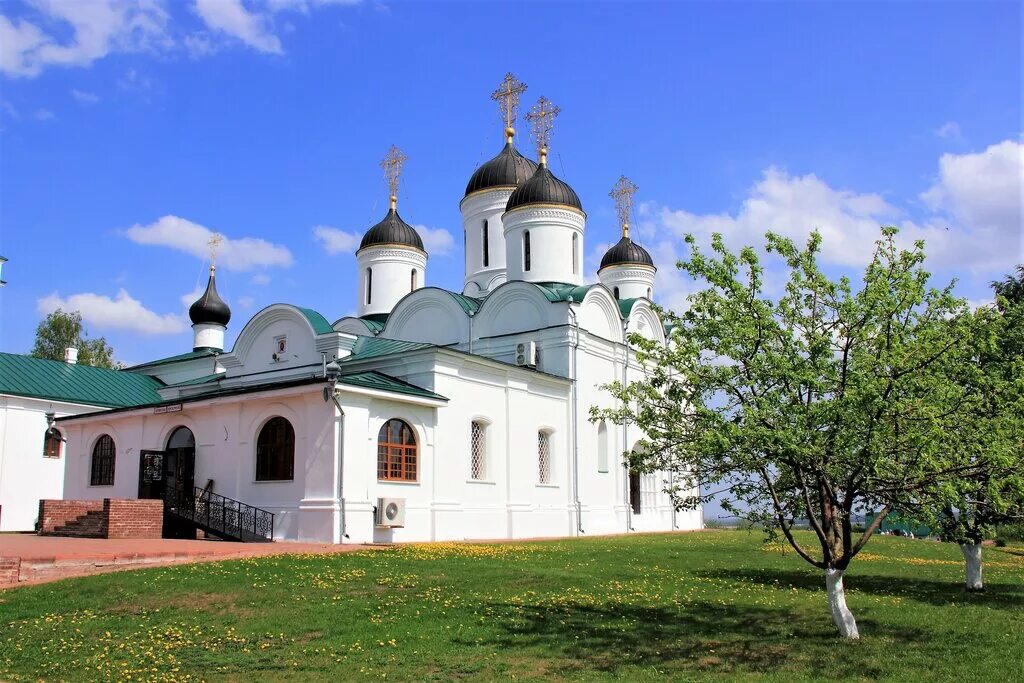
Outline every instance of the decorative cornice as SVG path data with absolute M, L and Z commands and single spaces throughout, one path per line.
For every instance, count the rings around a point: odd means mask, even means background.
M 359 249 L 355 254 L 358 259 L 364 252 L 373 252 L 374 256 L 396 257 L 400 256 L 408 258 L 411 254 L 423 256 L 424 262 L 429 256 L 426 252 L 415 247 L 399 243 L 380 243 Z
M 467 200 L 488 194 L 503 195 L 505 203 L 516 188 L 516 185 L 502 185 L 500 186 L 494 186 L 477 190 L 466 195 L 460 202 L 460 210 Z
M 502 216 L 506 216 L 520 212 L 531 210 L 549 208 L 554 208 L 572 213 L 581 216 L 585 221 L 586 213 L 580 209 L 565 204 L 553 203 L 531 203 L 516 207 L 505 212 Z
M 646 275 L 652 275 L 656 272 L 657 268 L 648 264 L 638 263 L 617 263 L 598 270 L 598 276 L 606 272 L 617 271 L 626 277 L 636 276 L 642 273 Z M 635 273 L 635 271 L 640 271 L 640 273 Z

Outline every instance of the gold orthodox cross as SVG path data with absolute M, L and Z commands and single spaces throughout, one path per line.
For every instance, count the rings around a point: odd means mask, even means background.
M 614 200 L 616 207 L 616 211 L 619 219 L 623 237 L 629 238 L 629 224 L 633 198 L 638 188 L 635 184 L 623 175 L 622 175 L 613 187 L 609 195 Z
M 527 86 L 519 81 L 510 71 L 504 78 L 498 89 L 492 93 L 491 99 L 499 103 L 499 109 L 505 128 L 507 142 L 511 143 L 514 133 L 514 124 L 516 120 L 521 94 L 526 91 Z
M 387 154 L 381 162 L 380 166 L 384 171 L 390 193 L 390 208 L 394 211 L 396 207 L 398 187 L 403 165 L 407 157 L 401 150 L 392 144 Z
M 531 133 L 537 146 L 540 164 L 545 166 L 554 120 L 560 113 L 560 109 L 545 97 L 541 96 L 526 116 L 531 126 Z
M 209 249 L 211 269 L 211 274 L 215 269 L 215 263 L 218 251 L 225 239 L 220 233 L 214 233 L 208 241 L 207 245 Z

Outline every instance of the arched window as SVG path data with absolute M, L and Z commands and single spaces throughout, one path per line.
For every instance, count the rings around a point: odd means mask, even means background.
M 94 446 L 92 453 L 90 481 L 90 486 L 113 486 L 116 455 L 116 449 L 113 439 L 108 435 L 104 434 L 99 438 Z
M 602 420 L 599 422 L 597 435 L 598 441 L 598 472 L 605 473 L 609 472 L 608 463 L 608 432 L 606 422 Z
M 578 235 L 573 233 L 572 238 L 572 272 L 574 275 L 578 273 Z
M 405 422 L 399 419 L 390 419 L 382 426 L 378 435 L 378 479 L 392 481 L 418 481 L 418 461 L 417 448 L 414 430 Z
M 486 436 L 487 424 L 481 421 L 473 421 L 471 424 L 471 451 L 470 474 L 471 479 L 476 480 L 482 480 L 486 479 L 487 471 L 487 449 Z
M 293 427 L 288 420 L 282 417 L 274 417 L 264 424 L 258 436 L 256 454 L 256 481 L 285 481 L 294 479 L 294 465 L 295 435 Z
M 615 286 L 613 292 L 614 290 L 614 297 L 617 301 L 620 298 L 620 294 L 619 287 Z
M 489 250 L 488 227 L 488 221 L 484 219 L 482 229 L 482 263 L 483 267 L 489 267 Z
M 367 267 L 366 272 L 366 304 L 368 305 L 372 303 L 372 269 Z
M 529 231 L 525 231 L 523 237 L 523 269 L 525 273 L 531 270 L 531 250 L 530 235 Z
M 550 433 L 546 431 L 538 431 L 538 482 L 542 484 L 549 484 L 552 480 L 552 462 L 550 440 Z
M 641 475 L 636 470 L 629 470 L 629 496 L 630 504 L 633 514 L 640 515 L 642 510 L 641 503 Z
M 410 279 L 410 291 L 415 291 L 417 284 L 417 270 L 412 268 Z
M 651 288 L 647 288 L 647 297 L 649 300 L 652 299 L 652 290 Z
M 61 457 L 63 438 L 61 432 L 55 427 L 51 427 L 44 433 L 43 457 L 58 459 Z

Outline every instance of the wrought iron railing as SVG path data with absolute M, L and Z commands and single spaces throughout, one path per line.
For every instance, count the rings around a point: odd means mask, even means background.
M 244 541 L 273 541 L 274 523 L 274 514 L 270 512 L 198 487 L 191 490 L 179 490 L 172 488 L 166 492 L 165 503 L 167 511 L 192 522 L 198 526 L 215 534 Z

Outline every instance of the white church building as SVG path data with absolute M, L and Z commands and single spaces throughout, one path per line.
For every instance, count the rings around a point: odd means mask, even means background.
M 473 172 L 459 206 L 465 234 L 465 286 L 460 293 L 428 285 L 428 254 L 419 235 L 397 212 L 398 175 L 404 158 L 394 147 L 383 164 L 392 188 L 388 215 L 366 232 L 357 251 L 358 281 L 351 283 L 358 314 L 333 322 L 311 309 L 282 303 L 263 308 L 244 325 L 230 350 L 223 344 L 232 313 L 218 294 L 212 265 L 206 292 L 190 308 L 195 344 L 188 352 L 124 370 L 156 379 L 160 401 L 59 418 L 58 425 L 67 438 L 64 499 L 163 497 L 171 510 L 216 533 L 215 517 L 231 517 L 256 536 L 337 543 L 550 537 L 700 528 L 701 511 L 676 512 L 665 490 L 669 477 L 632 474 L 622 457 L 643 437 L 636 427 L 590 419 L 590 408 L 615 405 L 601 384 L 638 378 L 643 373 L 626 339 L 631 332 L 665 343 L 665 328 L 652 308 L 655 267 L 649 253 L 628 237 L 630 187 L 619 182 L 623 237 L 603 257 L 596 284 L 583 282 L 582 267 L 587 216 L 575 191 L 548 168 L 546 155 L 553 110 L 543 97 L 529 116 L 539 138 L 539 163 L 524 157 L 514 146 L 515 107 L 522 88 L 510 75 L 495 95 L 506 115 L 505 148 Z

